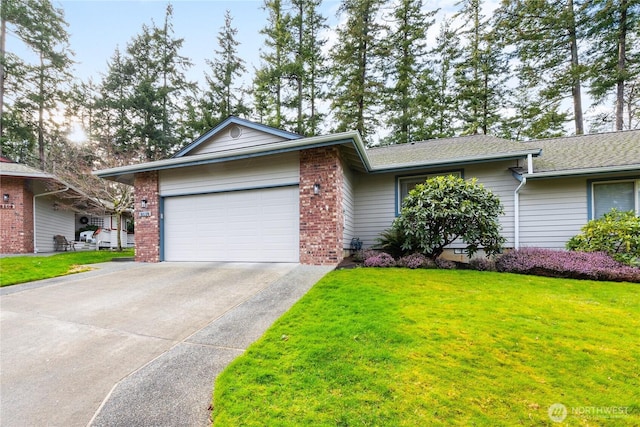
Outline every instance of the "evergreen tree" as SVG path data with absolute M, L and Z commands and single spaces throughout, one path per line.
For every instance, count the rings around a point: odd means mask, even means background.
M 640 41 L 640 3 L 634 0 L 594 0 L 586 3 L 587 16 L 585 21 L 590 24 L 587 33 L 591 48 L 589 53 L 590 59 L 591 94 L 600 102 L 605 99 L 607 95 L 613 93 L 615 101 L 615 130 L 621 130 L 625 129 L 625 96 L 628 92 L 625 87 L 640 76 L 640 49 L 638 45 Z M 627 109 L 627 116 L 631 110 Z
M 47 147 L 58 137 L 60 123 L 56 123 L 54 118 L 60 115 L 59 110 L 63 105 L 66 94 L 64 83 L 71 79 L 70 69 L 73 63 L 66 23 L 62 10 L 54 8 L 49 0 L 4 0 L 1 7 L 5 29 L 7 24 L 16 36 L 37 58 L 36 63 L 27 63 L 13 55 L 3 54 L 2 62 L 3 68 L 2 78 L 3 92 L 0 96 L 3 100 L 2 129 L 2 137 L 3 152 L 22 153 L 26 162 L 34 158 L 25 152 L 25 145 L 30 149 L 34 140 L 37 145 L 37 165 L 44 170 L 52 166 L 46 163 Z M 12 102 L 4 103 L 6 90 L 11 90 L 9 94 Z M 23 147 L 11 146 L 13 138 L 18 138 L 16 142 Z M 6 78 L 4 70 L 9 70 Z M 2 43 L 6 39 L 3 33 Z
M 344 0 L 339 10 L 344 17 L 344 22 L 337 30 L 338 41 L 330 53 L 333 66 L 332 75 L 331 106 L 336 124 L 335 131 L 358 130 L 365 140 L 372 135 L 379 124 L 380 100 L 384 87 L 382 69 L 384 54 L 382 41 L 387 29 L 378 19 L 381 8 L 384 4 L 384 0 Z
M 256 108 L 258 116 L 263 123 L 278 128 L 287 128 L 290 121 L 287 117 L 283 107 L 288 87 L 287 80 L 289 72 L 292 66 L 291 35 L 290 29 L 291 17 L 284 9 L 282 0 L 265 0 L 264 7 L 268 12 L 268 25 L 260 31 L 265 37 L 265 50 L 261 51 L 262 66 L 256 71 L 254 82 L 254 93 Z
M 163 27 L 143 25 L 142 32 L 128 44 L 125 67 L 132 72 L 132 91 L 128 101 L 132 116 L 131 120 L 134 135 L 133 142 L 141 147 L 145 160 L 155 160 L 167 157 L 174 151 L 182 146 L 185 142 L 178 139 L 182 111 L 181 96 L 193 88 L 193 84 L 186 79 L 185 72 L 191 64 L 189 60 L 178 53 L 184 41 L 173 37 L 172 16 L 172 7 L 168 5 Z
M 435 89 L 432 93 L 433 110 L 430 134 L 434 137 L 452 137 L 455 133 L 455 129 L 454 124 L 457 110 L 456 101 L 454 75 L 455 63 L 460 54 L 460 39 L 456 32 L 451 28 L 451 21 L 446 20 L 441 23 L 438 37 L 436 39 L 436 45 L 432 52 L 433 58 L 432 63 Z
M 91 140 L 95 140 L 102 146 L 110 146 L 113 153 L 133 159 L 142 160 L 143 156 L 140 156 L 139 151 L 141 147 L 139 138 L 135 135 L 133 122 L 134 116 L 132 105 L 134 93 L 134 78 L 135 70 L 132 62 L 117 49 L 108 63 L 108 70 L 102 81 L 95 99 L 96 112 L 95 117 L 95 125 L 90 129 L 84 129 L 89 132 Z
M 237 29 L 232 26 L 232 18 L 228 9 L 225 14 L 225 22 L 217 37 L 219 49 L 215 49 L 216 59 L 207 61 L 212 73 L 205 76 L 209 88 L 205 93 L 201 109 L 209 111 L 203 114 L 204 120 L 202 131 L 206 131 L 230 115 L 241 116 L 247 116 L 250 110 L 244 103 L 245 90 L 236 84 L 236 80 L 241 77 L 246 71 L 243 59 L 238 56 L 237 48 L 239 43 L 236 39 Z
M 490 130 L 496 126 L 499 121 L 499 111 L 502 107 L 502 100 L 506 78 L 506 69 L 500 46 L 489 27 L 489 23 L 481 13 L 481 0 L 463 0 L 458 4 L 463 6 L 456 16 L 466 22 L 460 34 L 466 38 L 467 44 L 463 46 L 461 59 L 456 65 L 455 75 L 459 113 L 461 121 L 461 130 L 463 134 L 475 134 L 479 133 L 488 134 Z
M 432 111 L 429 101 L 434 91 L 434 83 L 426 64 L 427 53 L 426 46 L 426 33 L 434 22 L 432 18 L 437 11 L 427 13 L 423 12 L 423 0 L 401 0 L 397 5 L 391 17 L 392 29 L 385 41 L 388 60 L 385 64 L 385 76 L 388 81 L 384 101 L 385 122 L 391 133 L 382 143 L 389 144 L 398 144 L 432 137 L 431 133 L 427 128 L 427 121 Z
M 580 62 L 579 48 L 580 36 L 579 19 L 576 15 L 573 0 L 503 0 L 502 6 L 495 13 L 496 26 L 501 36 L 501 41 L 514 49 L 513 59 L 517 65 L 515 71 L 518 85 L 536 93 L 530 97 L 537 100 L 538 108 L 528 110 L 520 110 L 518 114 L 524 122 L 519 126 L 525 128 L 527 121 L 541 121 L 540 130 L 544 129 L 544 120 L 550 130 L 558 127 L 558 120 L 562 120 L 569 116 L 557 110 L 559 103 L 567 97 L 571 97 L 573 104 L 573 116 L 576 134 L 584 133 L 581 89 L 585 68 Z M 543 137 L 542 133 L 531 137 Z
M 291 0 L 293 11 L 291 19 L 291 41 L 294 54 L 293 62 L 289 68 L 288 78 L 293 82 L 294 90 L 286 103 L 295 111 L 295 119 L 293 129 L 296 133 L 304 135 L 314 135 L 318 133 L 323 116 L 318 107 L 319 102 L 326 97 L 322 88 L 325 83 L 327 73 L 323 51 L 326 40 L 322 39 L 320 33 L 327 27 L 326 20 L 319 12 L 320 0 Z

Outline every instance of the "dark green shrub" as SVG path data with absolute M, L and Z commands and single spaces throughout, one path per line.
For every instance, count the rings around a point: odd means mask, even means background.
M 407 253 L 419 252 L 434 260 L 441 255 L 445 247 L 457 239 L 464 241 L 467 245 L 466 249 L 470 257 L 482 247 L 489 256 L 500 252 L 504 239 L 500 234 L 500 225 L 497 217 L 504 212 L 499 198 L 474 180 L 466 180 L 452 176 L 438 176 L 427 180 L 424 184 L 418 184 L 404 200 L 400 215 L 394 222 L 392 228 L 396 232 L 394 246 L 402 239 L 401 249 Z
M 602 217 L 588 222 L 581 230 L 580 234 L 575 236 L 569 240 L 566 246 L 568 250 L 587 252 L 605 252 L 617 261 L 632 266 L 640 266 L 640 219 L 633 211 L 623 212 L 614 209 Z
M 396 259 L 400 258 L 409 253 L 409 250 L 402 249 L 406 239 L 403 234 L 397 229 L 391 228 L 382 232 L 376 240 L 377 243 L 374 249 L 386 252 Z

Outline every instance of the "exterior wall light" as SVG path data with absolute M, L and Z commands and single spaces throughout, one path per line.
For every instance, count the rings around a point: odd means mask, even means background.
M 145 209 L 146 207 L 147 209 L 147 203 L 148 203 L 146 198 L 141 200 L 141 208 Z
M 4 203 L 8 203 L 10 199 L 10 195 L 8 193 L 4 193 L 6 194 L 3 194 L 3 201 Z
M 319 195 L 321 187 L 319 183 L 315 183 L 313 186 L 313 191 L 314 195 Z

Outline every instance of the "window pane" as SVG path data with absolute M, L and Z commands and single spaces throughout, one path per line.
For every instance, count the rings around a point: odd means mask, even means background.
M 414 189 L 416 185 L 424 183 L 426 181 L 427 177 L 423 177 L 421 178 L 416 178 L 406 179 L 401 182 L 401 200 L 403 200 L 407 196 L 410 191 Z
M 614 208 L 620 211 L 635 211 L 634 182 L 624 182 L 620 183 L 594 184 L 594 217 L 599 218 Z
M 412 189 L 414 189 L 417 184 L 423 184 L 428 178 L 432 178 L 438 176 L 447 176 L 451 175 L 457 177 L 461 176 L 461 172 L 450 172 L 448 173 L 431 174 L 425 175 L 417 176 L 402 178 L 399 179 L 400 189 L 400 202 L 405 198 Z

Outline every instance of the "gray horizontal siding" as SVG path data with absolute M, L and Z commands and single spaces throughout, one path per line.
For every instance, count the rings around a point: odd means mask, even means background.
M 34 248 L 36 252 L 54 252 L 54 242 L 53 237 L 56 235 L 64 235 L 68 241 L 73 241 L 75 237 L 75 215 L 73 211 L 63 209 L 61 204 L 58 210 L 54 210 L 53 206 L 55 199 L 50 196 L 45 196 L 41 197 L 36 197 L 35 210 L 36 210 L 35 233 L 36 239 Z
M 509 168 L 514 166 L 513 162 L 502 162 L 498 163 L 487 163 L 471 166 L 465 169 L 465 179 L 474 177 L 489 190 L 498 197 L 502 204 L 504 209 L 504 213 L 499 219 L 501 227 L 501 234 L 506 238 L 505 247 L 510 248 L 514 246 L 514 232 L 515 228 L 514 211 L 514 193 L 519 183 L 513 176 Z
M 354 203 L 354 174 L 347 166 L 343 164 L 344 173 L 343 196 L 343 211 L 344 219 L 343 242 L 343 248 L 348 249 L 350 246 L 351 239 L 355 236 L 354 224 L 355 220 Z
M 201 144 L 187 155 L 193 155 L 220 152 L 243 148 L 252 147 L 283 141 L 286 139 L 249 128 L 240 126 L 242 133 L 238 138 L 234 139 L 229 135 L 229 131 L 233 125 L 218 134 L 212 139 Z
M 360 237 L 366 247 L 374 245 L 381 232 L 390 227 L 396 216 L 395 206 L 396 188 L 396 174 L 365 175 L 357 173 L 355 191 L 355 236 Z M 463 172 L 464 179 L 469 179 L 474 177 L 501 200 L 506 213 L 499 218 L 502 229 L 502 233 L 507 240 L 506 247 L 512 247 L 514 242 L 514 191 L 518 184 L 508 167 L 514 166 L 512 162 L 501 162 L 467 166 Z M 434 173 L 434 170 L 416 171 L 414 175 Z M 461 242 L 457 242 L 450 246 L 455 248 L 466 246 Z
M 588 222 L 586 179 L 582 178 L 575 178 L 571 179 L 562 179 L 535 181 L 529 181 L 520 193 L 520 247 L 538 247 L 558 249 L 563 249 L 570 238 L 580 232 L 580 228 Z
M 355 214 L 354 237 L 359 237 L 363 243 L 364 248 L 374 245 L 381 232 L 390 227 L 395 217 L 395 180 L 394 175 L 369 175 L 357 174 L 354 181 L 355 199 Z
M 161 196 L 167 196 L 187 194 L 200 194 L 212 192 L 286 185 L 299 183 L 299 157 L 297 152 L 293 152 L 264 158 L 255 158 L 216 164 L 205 165 L 187 168 L 173 169 L 160 171 L 159 181 Z

